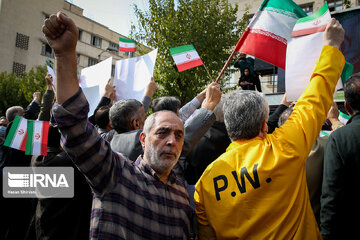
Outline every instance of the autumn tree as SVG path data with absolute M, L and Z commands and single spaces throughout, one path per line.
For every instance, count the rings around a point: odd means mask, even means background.
M 183 104 L 190 100 L 208 84 L 215 80 L 235 46 L 240 37 L 242 32 L 246 26 L 247 14 L 244 15 L 243 19 L 237 20 L 236 16 L 238 9 L 237 5 L 233 6 L 226 0 L 149 0 L 149 10 L 141 11 L 135 4 L 134 9 L 138 20 L 138 24 L 132 26 L 131 36 L 137 41 L 153 48 L 158 48 L 158 52 L 154 74 L 154 76 L 159 86 L 156 96 L 177 96 Z M 204 66 L 199 66 L 179 73 L 168 49 L 171 48 L 191 44 L 194 46 L 209 72 L 207 72 Z M 228 69 L 225 74 L 220 83 L 223 83 L 229 79 L 232 70 Z

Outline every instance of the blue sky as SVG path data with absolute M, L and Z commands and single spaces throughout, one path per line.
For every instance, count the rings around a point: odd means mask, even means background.
M 119 33 L 123 35 L 128 36 L 130 32 L 131 23 L 135 23 L 136 19 L 133 8 L 133 4 L 135 4 L 141 9 L 148 9 L 148 1 L 146 0 L 88 0 L 66 0 L 84 9 L 83 14 L 87 17 L 102 24 Z

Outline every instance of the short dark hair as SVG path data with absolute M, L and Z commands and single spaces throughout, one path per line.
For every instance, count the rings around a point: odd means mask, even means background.
M 165 96 L 167 97 L 160 97 L 153 100 L 152 104 L 152 108 L 153 112 L 157 112 L 159 111 L 166 110 L 171 111 L 177 114 L 177 111 L 180 109 L 181 103 L 179 99 L 175 97 Z
M 110 106 L 103 106 L 99 108 L 95 115 L 95 121 L 99 128 L 105 129 L 107 126 L 109 122 L 109 114 Z
M 359 112 L 360 110 L 360 73 L 355 73 L 357 74 L 354 74 L 346 81 L 344 91 L 345 99 L 348 104 L 352 109 L 355 112 Z
M 134 119 L 141 119 L 141 115 L 140 108 L 143 106 L 142 103 L 137 100 L 133 99 L 127 99 L 125 100 L 121 100 L 117 102 L 110 108 L 109 115 L 110 122 L 117 133 L 122 133 L 127 132 L 133 130 L 131 124 Z

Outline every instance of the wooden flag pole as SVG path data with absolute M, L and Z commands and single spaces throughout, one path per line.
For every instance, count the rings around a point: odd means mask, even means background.
M 220 73 L 215 82 L 218 83 L 223 74 L 228 66 L 235 53 L 235 50 L 234 50 L 228 59 L 226 63 Z

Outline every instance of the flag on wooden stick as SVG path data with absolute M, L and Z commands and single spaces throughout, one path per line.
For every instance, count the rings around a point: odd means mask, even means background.
M 306 17 L 307 15 L 297 4 L 290 0 L 265 0 L 258 11 L 252 19 L 236 46 L 235 51 L 248 54 L 263 60 L 283 69 L 285 69 L 285 65 L 287 41 L 289 40 L 294 26 L 299 18 Z
M 203 65 L 203 63 L 193 45 L 186 45 L 178 47 L 172 48 L 169 49 L 172 56 L 177 66 L 179 72 L 185 71 L 185 70 L 202 65 Z
M 128 52 L 136 52 L 135 41 L 131 39 L 121 38 L 119 38 L 119 51 Z

